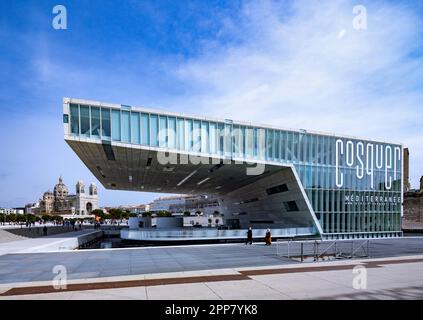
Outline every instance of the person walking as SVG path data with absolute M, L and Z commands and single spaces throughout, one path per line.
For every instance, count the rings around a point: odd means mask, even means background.
M 269 228 L 266 231 L 265 240 L 265 244 L 267 245 L 271 245 L 272 241 L 271 236 L 271 232 Z
M 247 232 L 247 237 L 246 246 L 249 242 L 250 245 L 252 245 L 253 239 L 252 229 L 250 226 Z
M 45 236 L 47 236 L 48 229 L 46 225 L 44 225 L 43 230 L 44 237 Z

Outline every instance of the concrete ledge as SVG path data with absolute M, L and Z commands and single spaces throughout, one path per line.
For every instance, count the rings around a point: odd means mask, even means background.
M 84 244 L 94 240 L 102 236 L 103 232 L 100 230 L 82 230 L 80 231 L 72 232 L 64 234 L 33 239 L 23 240 L 5 243 L 0 245 L 0 255 L 9 254 L 32 253 L 62 251 L 73 250 Z

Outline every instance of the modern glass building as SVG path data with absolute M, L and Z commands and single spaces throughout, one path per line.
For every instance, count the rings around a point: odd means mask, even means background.
M 300 228 L 303 232 L 329 238 L 397 237 L 402 235 L 401 229 L 403 174 L 402 164 L 403 146 L 398 144 L 302 130 L 296 130 L 236 121 L 192 116 L 128 106 L 75 99 L 63 98 L 65 140 L 103 185 L 108 189 L 195 194 L 214 194 L 219 196 L 226 223 L 234 228 L 260 228 L 285 229 Z

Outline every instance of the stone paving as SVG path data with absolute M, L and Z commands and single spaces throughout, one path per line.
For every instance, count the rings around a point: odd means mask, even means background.
M 58 252 L 7 254 L 0 256 L 0 284 L 51 280 L 57 274 L 53 273 L 53 268 L 58 265 L 62 265 L 66 267 L 68 279 L 89 279 L 101 277 L 126 276 L 131 275 L 189 271 L 247 267 L 270 266 L 297 263 L 292 260 L 276 256 L 276 245 L 266 246 L 261 243 L 251 245 L 240 244 L 200 245 L 165 247 L 152 247 L 119 249 L 81 250 Z M 371 257 L 384 257 L 423 254 L 423 237 L 417 238 L 388 239 L 374 240 L 371 246 Z
M 112 289 L 96 289 L 94 284 L 85 290 L 68 291 L 36 294 L 11 295 L 6 293 L 11 289 L 0 285 L 0 299 L 62 299 L 66 300 L 81 299 L 92 299 L 97 300 L 120 299 L 165 300 L 169 299 L 176 300 L 225 300 L 232 299 L 249 300 L 272 299 L 284 300 L 291 299 L 393 299 L 423 299 L 423 256 L 349 261 L 324 262 L 309 264 L 281 265 L 271 267 L 245 268 L 214 270 L 204 270 L 200 272 L 178 272 L 170 274 L 157 274 L 140 276 L 112 277 L 108 281 L 120 281 L 132 279 L 163 279 L 163 284 L 158 283 L 148 286 L 122 287 L 117 286 Z M 352 271 L 356 265 L 368 266 L 366 270 L 366 284 L 360 288 L 354 288 L 353 281 L 357 274 Z M 207 275 L 230 275 L 246 273 L 250 274 L 247 278 L 225 281 L 207 281 Z M 204 281 L 190 283 L 166 284 L 166 281 L 180 277 L 204 277 Z M 51 285 L 51 282 L 45 282 L 44 285 Z M 291 271 L 283 273 L 284 268 Z

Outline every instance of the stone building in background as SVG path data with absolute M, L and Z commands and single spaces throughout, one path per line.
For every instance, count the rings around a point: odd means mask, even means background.
M 402 227 L 405 230 L 414 230 L 419 229 L 423 230 L 423 175 L 420 180 L 420 186 L 419 190 L 409 190 L 404 193 L 404 214 L 403 218 Z
M 85 193 L 85 186 L 82 180 L 78 181 L 76 185 L 76 195 L 69 194 L 69 189 L 64 183 L 62 177 L 60 177 L 58 182 L 54 187 L 53 192 L 49 191 L 45 192 L 40 200 L 35 206 L 30 208 L 31 213 L 40 215 L 45 214 L 68 215 L 89 215 L 94 210 L 99 208 L 98 190 L 95 184 L 91 183 L 88 189 L 88 193 Z
M 408 191 L 412 188 L 411 187 L 409 179 L 409 150 L 408 148 L 404 148 L 403 151 L 403 176 L 404 192 Z

